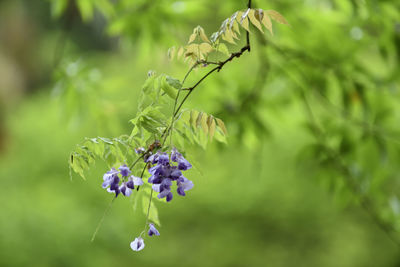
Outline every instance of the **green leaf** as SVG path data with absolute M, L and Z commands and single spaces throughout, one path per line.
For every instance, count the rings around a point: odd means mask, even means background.
M 175 89 L 179 89 L 179 86 L 181 86 L 179 80 L 174 79 L 168 76 L 164 76 L 161 81 L 161 88 L 170 98 L 175 99 L 177 95 L 177 90 Z M 175 87 L 176 86 L 178 87 Z
M 53 17 L 57 18 L 61 16 L 62 14 L 66 9 L 68 5 L 68 0 L 53 0 L 51 3 L 51 13 Z
M 81 1 L 76 1 L 76 3 L 81 14 L 82 20 L 86 22 L 87 22 L 93 18 L 94 9 L 93 4 L 91 1 L 83 0 L 79 0 Z
M 218 43 L 218 51 L 229 56 L 230 54 L 230 53 L 227 47 L 224 43 L 220 43 L 219 45 Z
M 167 83 L 171 86 L 178 90 L 181 89 L 182 85 L 180 81 L 180 80 L 173 78 L 167 75 L 166 78 Z

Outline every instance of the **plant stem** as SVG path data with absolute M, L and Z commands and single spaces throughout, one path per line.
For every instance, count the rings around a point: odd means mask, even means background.
M 105 217 L 111 208 L 111 207 L 113 203 L 116 198 L 117 197 L 113 197 L 113 198 L 108 206 L 104 212 L 102 217 L 97 226 L 92 236 L 91 241 L 92 242 L 93 242 L 103 222 Z
M 199 85 L 209 76 L 216 71 L 219 72 L 227 63 L 231 61 L 235 58 L 239 58 L 241 55 L 247 51 L 250 52 L 251 50 L 249 33 L 247 30 L 246 35 L 246 46 L 242 47 L 240 51 L 235 53 L 232 53 L 231 56 L 224 61 L 220 62 L 212 62 L 211 64 L 218 65 L 212 69 L 208 72 L 197 82 L 193 86 L 189 88 L 180 88 L 177 96 L 175 99 L 173 114 L 172 116 L 170 125 L 165 129 L 162 135 L 163 140 L 162 144 L 163 146 L 167 137 L 172 131 L 174 122 L 177 115 L 181 109 L 183 105 L 194 90 Z M 183 99 L 177 109 L 176 107 L 180 93 L 180 91 L 187 90 L 188 92 Z M 191 72 L 192 72 L 193 68 L 199 64 L 193 65 L 186 75 L 183 81 L 183 83 Z M 247 7 L 251 9 L 252 2 L 253 1 L 249 0 Z

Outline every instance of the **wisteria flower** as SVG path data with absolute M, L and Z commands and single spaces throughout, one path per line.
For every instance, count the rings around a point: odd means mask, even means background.
M 127 186 L 127 183 L 121 183 L 123 184 L 119 187 L 119 191 L 124 195 L 128 197 L 132 194 L 132 189 Z
M 186 178 L 182 176 L 178 179 L 177 184 L 178 186 L 177 191 L 179 195 L 184 196 L 186 195 L 185 192 L 193 188 L 194 186 L 193 182 Z
M 171 152 L 171 162 L 167 153 L 163 152 L 158 152 L 150 156 L 146 161 L 147 162 L 155 165 L 150 168 L 149 172 L 151 175 L 147 181 L 152 184 L 152 189 L 160 194 L 156 196 L 161 199 L 166 198 L 167 203 L 173 199 L 173 195 L 171 191 L 172 182 L 175 181 L 178 187 L 177 191 L 179 195 L 185 196 L 185 192 L 193 188 L 193 182 L 189 180 L 182 175 L 182 171 L 189 170 L 192 166 L 175 148 Z M 179 164 L 176 166 L 174 165 L 174 161 Z
M 183 157 L 181 153 L 178 152 L 176 148 L 173 148 L 171 154 L 171 160 L 178 163 L 178 169 L 181 170 L 187 170 L 193 167 L 192 166 L 184 157 Z
M 155 228 L 154 224 L 150 223 L 149 225 L 149 229 L 148 234 L 150 236 L 154 236 L 152 235 L 158 236 L 160 235 L 159 231 Z
M 115 178 L 117 176 L 118 172 L 115 168 L 112 168 L 110 171 L 106 172 L 103 176 L 103 182 L 102 187 L 105 188 L 109 187 Z
M 132 250 L 136 251 L 140 251 L 145 247 L 144 240 L 140 237 L 136 238 L 135 239 L 135 240 L 130 243 L 130 246 Z
M 128 166 L 124 164 L 125 165 L 120 166 L 119 168 L 121 175 L 125 177 L 129 176 L 129 175 L 131 172 Z

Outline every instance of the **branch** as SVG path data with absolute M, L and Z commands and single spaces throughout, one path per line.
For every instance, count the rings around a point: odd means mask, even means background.
M 164 145 L 165 141 L 173 126 L 176 117 L 183 105 L 194 90 L 209 76 L 216 71 L 220 72 L 225 65 L 229 62 L 231 62 L 234 58 L 238 58 L 242 56 L 246 51 L 251 52 L 249 33 L 250 32 L 246 31 L 246 45 L 238 52 L 232 53 L 231 56 L 224 61 L 220 62 L 212 62 L 211 64 L 218 65 L 212 69 L 207 73 L 197 82 L 191 87 L 187 88 L 183 88 L 179 89 L 175 102 L 173 112 L 171 123 L 164 131 L 161 137 L 163 140 L 162 145 Z M 188 92 L 183 99 L 177 109 L 176 107 L 179 96 L 182 90 L 188 91 Z M 197 62 L 188 72 L 185 76 L 183 83 L 194 68 L 200 62 Z M 248 8 L 251 8 L 251 0 L 248 0 Z

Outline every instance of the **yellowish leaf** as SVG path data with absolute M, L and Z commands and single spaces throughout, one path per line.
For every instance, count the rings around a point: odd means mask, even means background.
M 233 23 L 233 28 L 234 32 L 238 33 L 239 35 L 240 33 L 240 31 L 239 26 L 237 21 L 235 20 Z
M 211 37 L 211 41 L 213 44 L 216 43 L 216 42 L 220 36 L 220 33 L 218 32 L 216 32 L 212 34 Z
M 202 115 L 201 122 L 201 126 L 203 131 L 207 136 L 208 132 L 207 117 L 207 116 L 205 113 L 203 117 Z
M 246 29 L 246 31 L 250 32 L 249 27 L 249 22 L 247 17 L 241 22 L 241 26 L 245 29 Z
M 193 42 L 194 42 L 197 36 L 194 32 L 192 35 L 191 33 L 188 43 L 189 44 Z
M 218 46 L 218 51 L 229 56 L 230 54 L 230 53 L 227 47 L 224 43 L 220 43 Z
M 229 29 L 233 30 L 232 29 L 233 25 L 236 20 L 237 16 L 239 12 L 235 12 L 231 17 L 229 23 Z
M 199 50 L 199 44 L 191 44 L 185 47 L 186 51 L 186 53 L 192 53 L 197 54 Z
M 204 43 L 200 44 L 200 52 L 207 55 L 208 54 L 214 50 L 212 46 L 208 43 Z
M 174 59 L 176 51 L 175 47 L 171 47 L 168 51 L 168 56 L 169 60 L 173 61 L 172 60 Z
M 200 27 L 200 38 L 205 42 L 210 43 L 210 41 L 206 35 L 203 28 Z
M 216 125 L 214 118 L 212 115 L 209 115 L 209 117 L 207 119 L 208 130 L 210 139 L 211 141 L 213 138 L 215 133 Z
M 223 121 L 217 118 L 216 119 L 217 123 L 219 127 L 220 127 L 224 134 L 224 135 L 228 135 L 228 134 L 227 130 Z
M 251 9 L 248 15 L 248 17 L 253 25 L 258 28 L 262 33 L 263 31 L 262 26 L 260 22 L 256 19 L 255 14 L 255 10 L 253 9 Z
M 255 13 L 254 15 L 257 20 L 261 23 L 264 16 L 264 11 L 261 9 L 257 9 L 256 8 Z
M 202 118 L 203 116 L 203 112 L 200 112 L 197 117 L 196 122 L 196 126 L 198 129 L 201 125 Z
M 284 24 L 290 25 L 289 24 L 287 21 L 281 14 L 274 10 L 267 10 L 266 12 L 271 18 L 279 23 Z
M 199 113 L 197 110 L 191 110 L 190 114 L 190 118 L 189 122 L 192 127 L 195 128 L 196 128 L 196 121 L 198 117 Z
M 182 47 L 180 47 L 178 51 L 177 56 L 179 58 L 183 55 L 184 51 L 184 48 Z
M 226 29 L 227 31 L 229 20 L 229 18 L 227 18 L 222 24 L 220 29 L 220 33 L 225 33 Z
M 244 23 L 243 22 L 247 17 L 251 9 L 249 7 L 242 15 L 240 20 L 240 24 Z
M 273 35 L 272 23 L 271 20 L 267 14 L 264 14 L 262 21 L 263 25 L 270 31 L 271 35 Z
M 223 36 L 222 34 L 222 38 L 226 41 L 232 44 L 236 44 L 233 38 L 233 36 L 232 31 L 228 30 L 227 30 Z

